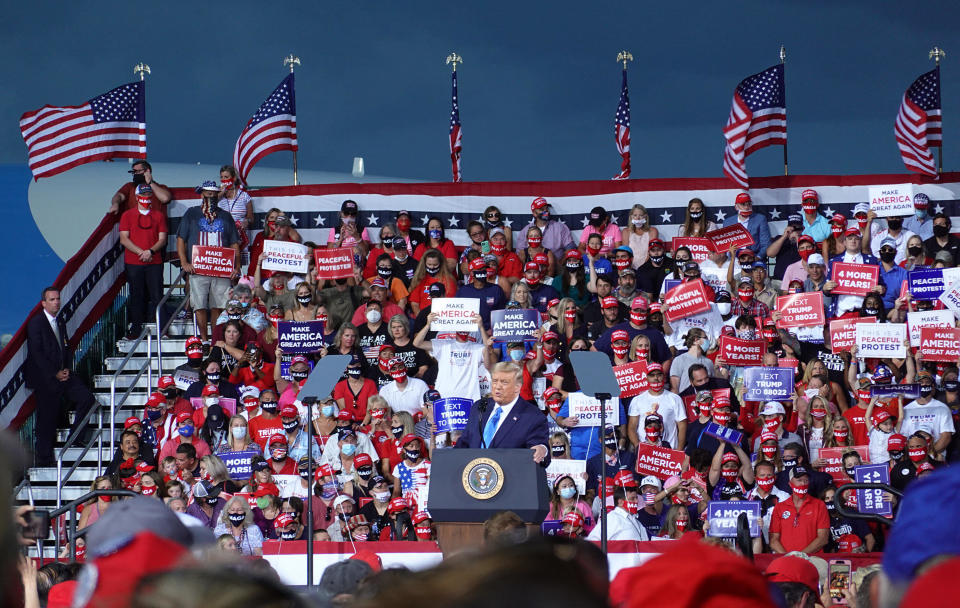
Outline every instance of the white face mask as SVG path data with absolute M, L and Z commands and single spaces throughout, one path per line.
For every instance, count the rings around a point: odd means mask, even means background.
M 247 435 L 247 431 L 246 427 L 231 427 L 231 433 L 235 439 L 243 439 Z
M 213 405 L 217 405 L 219 401 L 219 397 L 209 397 L 205 398 L 205 403 L 208 407 Z
M 377 502 L 387 502 L 390 496 L 390 493 L 386 491 L 382 492 L 373 492 L 372 495 Z
M 718 310 L 721 315 L 726 315 L 730 313 L 731 307 L 731 303 L 717 303 Z
M 381 311 L 375 310 L 370 310 L 366 312 L 366 318 L 369 323 L 378 323 L 381 319 Z
M 644 226 L 646 223 L 646 218 L 633 218 L 631 219 L 631 223 L 635 226 L 640 227 Z

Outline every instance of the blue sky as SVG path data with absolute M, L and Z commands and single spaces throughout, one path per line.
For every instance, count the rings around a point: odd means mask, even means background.
M 723 127 L 736 83 L 776 62 L 780 43 L 787 48 L 786 76 L 791 174 L 903 172 L 891 130 L 901 95 L 914 78 L 932 66 L 926 53 L 936 43 L 949 52 L 943 68 L 945 169 L 960 168 L 960 118 L 952 111 L 960 94 L 960 46 L 956 32 L 960 5 L 943 2 L 748 2 L 660 4 L 556 1 L 548 3 L 464 3 L 418 2 L 308 3 L 236 1 L 229 3 L 72 3 L 44 10 L 29 2 L 7 5 L 0 29 L 3 91 L 0 95 L 0 163 L 23 163 L 27 155 L 16 124 L 21 113 L 46 104 L 77 104 L 133 78 L 132 65 L 141 60 L 151 64 L 147 104 L 149 157 L 161 161 L 219 163 L 230 159 L 236 137 L 253 111 L 285 74 L 280 59 L 292 50 L 303 59 L 297 82 L 300 163 L 305 168 L 348 172 L 353 156 L 365 156 L 367 173 L 444 181 L 450 176 L 447 146 L 450 82 L 445 56 L 454 49 L 466 59 L 459 76 L 466 180 L 538 180 L 607 179 L 619 170 L 612 127 L 621 76 L 614 56 L 624 47 L 636 57 L 630 68 L 634 177 L 720 176 Z M 780 173 L 781 151 L 770 147 L 747 159 L 751 176 Z M 290 164 L 288 152 L 260 162 L 277 167 Z

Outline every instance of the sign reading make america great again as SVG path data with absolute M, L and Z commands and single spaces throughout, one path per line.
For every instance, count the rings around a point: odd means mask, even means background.
M 527 309 L 511 309 L 509 310 L 497 310 L 491 311 L 491 332 L 493 339 L 497 342 L 520 342 L 531 339 L 534 333 L 540 326 L 541 316 L 539 310 Z

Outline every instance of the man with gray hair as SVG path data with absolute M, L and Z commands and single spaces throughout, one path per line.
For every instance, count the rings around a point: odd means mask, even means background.
M 546 418 L 536 406 L 519 397 L 523 376 L 521 367 L 514 362 L 500 362 L 492 367 L 491 395 L 475 402 L 471 409 L 466 427 L 457 443 L 455 448 L 500 448 L 504 449 L 531 448 L 534 461 L 546 467 L 550 461 Z

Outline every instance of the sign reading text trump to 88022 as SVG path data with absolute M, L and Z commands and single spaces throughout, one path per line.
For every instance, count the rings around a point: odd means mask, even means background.
M 581 392 L 575 392 L 568 395 L 569 416 L 579 418 L 578 426 L 601 426 L 600 401 Z M 621 424 L 620 417 L 620 403 L 618 398 L 611 398 L 606 401 L 606 424 L 617 426 Z

